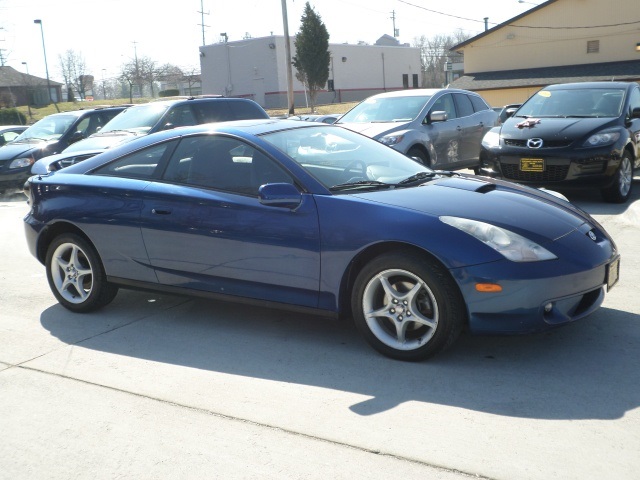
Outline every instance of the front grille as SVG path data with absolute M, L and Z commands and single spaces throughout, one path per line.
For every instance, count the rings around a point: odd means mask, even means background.
M 540 149 L 551 148 L 560 148 L 567 147 L 573 142 L 570 140 L 543 140 L 543 145 Z M 525 148 L 528 148 L 527 143 L 528 139 L 503 139 L 506 146 Z M 535 150 L 540 150 L 538 149 L 532 149 Z
M 561 181 L 566 179 L 569 169 L 569 165 L 547 165 L 544 172 L 524 172 L 519 170 L 519 164 L 511 164 L 501 163 L 501 169 L 504 177 L 508 179 L 517 181 L 540 182 Z

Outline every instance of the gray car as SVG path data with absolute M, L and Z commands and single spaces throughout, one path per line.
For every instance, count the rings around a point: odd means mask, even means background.
M 363 134 L 419 160 L 430 167 L 449 170 L 467 168 L 477 169 L 479 165 L 479 155 L 482 138 L 487 131 L 497 124 L 498 114 L 476 93 L 464 90 L 452 89 L 414 89 L 382 93 L 368 98 L 357 105 L 338 120 L 335 124 Z

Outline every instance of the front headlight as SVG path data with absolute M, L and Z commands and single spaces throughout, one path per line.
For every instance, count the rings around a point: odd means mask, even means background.
M 614 143 L 620 138 L 620 132 L 600 132 L 589 137 L 584 144 L 584 146 L 589 147 L 601 146 Z
M 509 260 L 516 262 L 532 262 L 556 259 L 556 256 L 541 246 L 513 232 L 487 223 L 458 217 L 443 216 L 439 219 L 445 223 L 473 236 L 502 255 Z
M 399 143 L 403 140 L 404 136 L 405 135 L 386 135 L 377 140 L 383 144 L 388 146 L 395 145 Z
M 11 162 L 9 166 L 9 169 L 23 168 L 28 167 L 34 163 L 34 158 L 30 156 L 31 157 L 25 157 L 16 159 Z
M 489 149 L 494 148 L 498 148 L 500 145 L 500 135 L 498 132 L 490 131 L 485 134 L 482 140 L 482 144 L 485 148 Z

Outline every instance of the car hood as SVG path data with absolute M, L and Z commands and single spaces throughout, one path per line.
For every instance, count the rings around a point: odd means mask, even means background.
M 501 129 L 502 135 L 507 138 L 518 139 L 541 138 L 547 139 L 550 138 L 570 140 L 577 140 L 589 134 L 595 130 L 598 130 L 608 126 L 615 126 L 617 122 L 611 118 L 550 118 L 544 117 L 537 119 L 528 119 L 533 126 L 522 126 L 527 119 L 521 117 L 515 118 L 513 117 L 506 120 Z
M 339 126 L 362 134 L 372 138 L 377 138 L 394 131 L 403 130 L 409 127 L 409 122 L 394 122 L 372 123 L 341 123 L 334 123 Z
M 595 222 L 588 214 L 566 201 L 559 199 L 548 193 L 534 189 L 499 180 L 467 175 L 449 176 L 434 179 L 418 187 L 353 194 L 361 199 L 400 208 L 409 209 L 434 216 L 454 216 L 486 222 L 515 232 L 541 244 L 552 242 L 579 228 L 583 224 L 588 223 L 595 226 Z
M 0 161 L 11 160 L 25 155 L 33 151 L 41 149 L 46 148 L 47 144 L 43 142 L 38 144 L 20 143 L 16 144 L 14 143 L 10 143 L 0 147 Z
M 105 150 L 117 146 L 135 139 L 137 136 L 132 134 L 122 133 L 110 135 L 105 134 L 101 135 L 92 136 L 76 143 L 70 148 L 66 149 L 67 154 L 69 151 L 98 150 Z

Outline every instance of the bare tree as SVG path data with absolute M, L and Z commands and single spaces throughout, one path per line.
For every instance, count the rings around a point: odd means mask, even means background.
M 68 100 L 73 102 L 74 98 L 73 89 L 77 91 L 81 99 L 84 99 L 87 91 L 91 88 L 93 77 L 86 74 L 86 64 L 82 55 L 71 49 L 58 56 L 59 62 L 59 67 L 68 91 Z
M 471 37 L 459 29 L 454 34 L 448 35 L 438 35 L 428 38 L 424 36 L 418 37 L 414 39 L 413 46 L 421 49 L 421 62 L 423 82 L 422 87 L 429 88 L 438 88 L 446 86 L 447 80 L 445 67 L 447 63 L 454 63 L 462 60 L 458 56 L 449 50 L 451 47 L 466 40 Z

